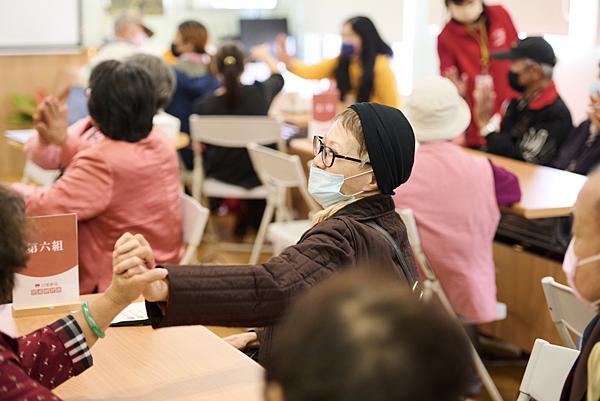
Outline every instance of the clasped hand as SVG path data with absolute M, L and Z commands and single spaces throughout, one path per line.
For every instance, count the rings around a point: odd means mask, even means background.
M 155 269 L 155 259 L 151 248 L 149 244 L 141 234 L 133 235 L 127 232 L 119 238 L 115 245 L 115 249 L 113 253 L 113 282 L 107 293 L 112 289 L 116 296 L 125 300 L 132 302 L 142 294 L 146 300 L 153 302 L 167 301 L 168 297 L 168 285 L 165 279 L 168 273 L 167 269 Z

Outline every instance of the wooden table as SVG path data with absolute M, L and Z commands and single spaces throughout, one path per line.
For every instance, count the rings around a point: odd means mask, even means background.
M 497 166 L 504 168 L 518 177 L 521 188 L 522 196 L 521 201 L 511 206 L 502 206 L 503 211 L 530 219 L 561 217 L 569 216 L 578 194 L 587 180 L 586 176 L 548 167 L 530 164 L 517 160 L 469 149 L 463 148 L 467 153 L 491 159 Z
M 55 390 L 56 394 L 66 400 L 165 400 L 169 399 L 186 400 L 223 400 L 256 401 L 263 400 L 263 383 L 264 369 L 202 326 L 177 327 L 154 330 L 150 326 L 109 328 L 105 338 L 98 341 L 92 350 L 95 365 L 78 376 L 67 381 Z M 57 315 L 13 319 L 10 310 L 10 305 L 0 305 L 0 330 L 13 336 L 26 334 L 61 317 Z M 82 299 L 91 297 L 83 295 Z

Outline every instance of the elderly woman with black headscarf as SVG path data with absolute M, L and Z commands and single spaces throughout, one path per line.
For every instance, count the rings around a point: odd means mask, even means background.
M 246 327 L 266 327 L 257 334 L 260 344 L 259 362 L 263 364 L 268 360 L 271 342 L 279 321 L 286 308 L 299 294 L 341 270 L 367 263 L 380 266 L 408 285 L 418 289 L 416 265 L 408 240 L 405 226 L 396 212 L 392 196 L 393 190 L 408 179 L 413 165 L 415 146 L 413 130 L 404 115 L 398 109 L 374 103 L 360 103 L 352 106 L 339 114 L 332 128 L 324 138 L 315 137 L 314 148 L 315 157 L 309 180 L 309 191 L 325 209 L 314 216 L 315 225 L 303 235 L 297 244 L 287 248 L 279 255 L 262 264 L 254 265 L 204 266 L 162 266 L 169 271 L 168 278 L 148 286 L 144 294 L 148 301 L 147 308 L 153 327 L 199 324 Z M 143 237 L 126 234 L 116 243 L 114 265 L 116 274 L 132 275 L 144 272 L 146 268 L 139 265 L 142 259 L 151 270 L 154 262 L 151 249 Z

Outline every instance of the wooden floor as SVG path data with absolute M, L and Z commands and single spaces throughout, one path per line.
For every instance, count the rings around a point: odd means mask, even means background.
M 489 362 L 484 359 L 486 366 L 502 396 L 506 400 L 515 400 L 518 395 L 518 391 L 525 367 L 525 361 L 497 361 Z M 216 246 L 216 242 L 210 240 L 210 234 L 204 240 L 198 251 L 198 260 L 203 264 L 245 264 L 249 262 L 250 252 L 234 252 L 221 250 Z M 235 217 L 232 213 L 224 216 L 211 215 L 212 221 L 211 229 L 219 233 L 220 241 L 233 242 L 245 242 L 252 245 L 252 235 L 244 239 L 236 238 L 231 231 Z M 244 328 L 207 327 L 221 337 L 244 332 Z M 492 400 L 483 388 L 479 395 L 470 399 L 482 401 Z M 9 176 L 0 176 L 0 182 L 18 182 L 21 177 Z M 259 263 L 268 260 L 271 255 L 264 253 L 260 256 Z

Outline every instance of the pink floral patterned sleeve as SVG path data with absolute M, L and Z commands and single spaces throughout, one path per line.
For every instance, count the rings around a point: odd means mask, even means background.
M 91 366 L 93 362 L 91 354 L 84 336 L 78 324 L 72 316 L 67 316 L 50 325 L 18 338 L 13 338 L 0 332 L 0 399 L 21 400 L 60 400 L 50 391 L 70 378 L 79 374 Z

